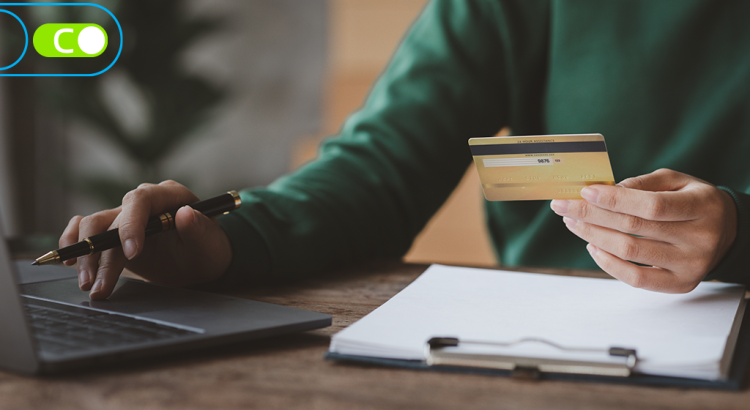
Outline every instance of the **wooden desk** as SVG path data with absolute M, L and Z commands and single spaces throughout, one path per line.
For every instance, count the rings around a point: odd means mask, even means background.
M 179 356 L 74 374 L 37 379 L 0 372 L 0 409 L 251 409 L 255 408 L 268 409 L 436 409 L 501 408 L 524 409 L 637 409 L 660 408 L 697 409 L 750 409 L 750 391 L 732 392 L 565 382 L 539 382 L 487 376 L 426 372 L 345 364 L 323 360 L 330 336 L 382 304 L 416 278 L 427 266 L 393 262 L 376 262 L 335 272 L 290 286 L 277 286 L 228 292 L 233 295 L 328 313 L 333 316 L 333 326 L 325 329 Z M 577 274 L 585 276 L 603 276 L 595 272 L 553 271 L 559 274 Z

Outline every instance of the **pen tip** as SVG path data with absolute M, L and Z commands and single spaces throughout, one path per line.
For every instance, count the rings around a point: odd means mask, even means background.
M 34 266 L 39 265 L 38 261 L 35 260 L 31 265 Z

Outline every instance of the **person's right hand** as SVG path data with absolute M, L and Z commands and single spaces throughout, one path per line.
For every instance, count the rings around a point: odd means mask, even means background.
M 89 291 L 91 299 L 104 299 L 110 296 L 124 267 L 150 281 L 173 286 L 184 286 L 218 279 L 230 265 L 232 256 L 229 240 L 215 218 L 211 219 L 185 205 L 197 202 L 198 198 L 184 186 L 173 181 L 165 181 L 158 184 L 142 184 L 136 189 L 126 194 L 120 207 L 95 213 L 86 217 L 74 216 L 59 239 L 60 248 L 79 242 L 84 238 L 118 227 L 122 246 L 96 254 L 66 261 L 69 266 L 77 262 L 79 285 L 82 290 Z M 150 216 L 176 209 L 175 222 L 176 229 L 145 238 L 145 227 Z

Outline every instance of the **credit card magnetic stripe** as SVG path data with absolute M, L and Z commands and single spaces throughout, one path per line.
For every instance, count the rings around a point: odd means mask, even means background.
M 471 152 L 473 156 L 486 155 L 502 155 L 525 154 L 552 153 L 596 152 L 606 152 L 606 146 L 604 141 L 576 141 L 574 142 L 528 143 L 512 144 L 474 145 L 470 145 Z

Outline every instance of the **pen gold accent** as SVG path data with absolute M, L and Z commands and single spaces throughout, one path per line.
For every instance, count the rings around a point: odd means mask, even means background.
M 94 252 L 94 245 L 90 238 L 86 237 L 88 238 L 84 238 L 84 240 L 89 246 L 89 255 L 93 254 Z
M 170 214 L 169 213 L 165 213 L 158 216 L 162 224 L 162 231 L 166 231 L 171 229 L 172 225 L 171 221 L 172 219 Z
M 237 191 L 229 191 L 229 194 L 233 196 L 235 203 L 235 209 L 239 208 L 241 204 L 241 199 Z
M 57 251 L 51 251 L 36 259 L 31 265 L 39 265 L 56 264 L 61 262 L 59 255 Z

